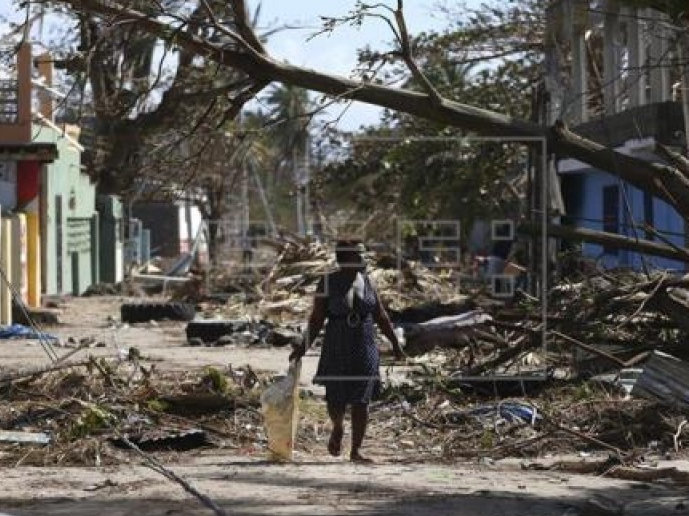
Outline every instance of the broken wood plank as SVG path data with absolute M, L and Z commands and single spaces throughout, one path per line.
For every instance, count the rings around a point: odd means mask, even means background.
M 630 394 L 659 402 L 664 405 L 689 411 L 689 364 L 675 357 L 655 350 L 643 365 L 642 372 Z
M 556 331 L 552 331 L 551 334 L 560 338 L 566 342 L 574 345 L 590 353 L 600 357 L 613 363 L 621 368 L 626 367 L 626 362 L 595 347 L 584 343 L 576 339 Z
M 476 311 L 457 315 L 440 317 L 421 323 L 409 325 L 405 331 L 405 338 L 406 342 L 405 351 L 409 356 L 417 356 L 428 352 L 435 348 L 448 348 L 459 349 L 467 345 L 477 328 L 492 320 L 490 315 Z
M 80 361 L 72 362 L 61 362 L 41 367 L 36 367 L 7 373 L 0 375 L 0 385 L 22 379 L 34 377 L 53 372 L 75 367 L 88 366 L 93 359 L 89 358 Z
M 51 439 L 47 434 L 40 432 L 36 433 L 32 432 L 8 431 L 0 430 L 0 442 L 3 442 L 17 444 L 36 444 L 45 445 L 49 444 Z

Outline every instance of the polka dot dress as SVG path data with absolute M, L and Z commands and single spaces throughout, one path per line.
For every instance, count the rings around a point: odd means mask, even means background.
M 364 286 L 362 298 L 358 299 L 351 310 L 346 300 L 346 295 L 351 286 L 351 279 L 338 271 L 321 279 L 318 291 L 327 296 L 327 320 L 323 345 L 314 383 L 324 385 L 326 389 L 326 401 L 330 404 L 339 405 L 368 403 L 380 393 L 379 355 L 375 340 L 374 315 L 377 305 L 376 293 L 368 277 L 364 276 Z

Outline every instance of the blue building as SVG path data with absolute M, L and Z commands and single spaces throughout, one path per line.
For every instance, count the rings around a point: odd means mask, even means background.
M 622 235 L 634 239 L 655 241 L 684 248 L 687 243 L 685 222 L 675 209 L 665 202 L 623 181 L 614 175 L 588 167 L 573 160 L 563 160 L 559 165 L 562 192 L 567 215 L 564 222 L 578 227 Z M 589 243 L 583 243 L 583 256 L 594 259 L 604 268 L 626 268 L 643 271 L 644 267 L 680 272 L 687 270 L 686 263 L 661 257 L 645 255 L 637 252 Z M 649 160 L 659 160 L 650 151 L 656 140 L 652 138 L 641 140 L 626 141 L 624 147 L 616 149 Z
M 548 9 L 548 29 L 546 33 L 545 87 L 547 94 L 541 118 L 547 126 L 561 120 L 576 134 L 624 154 L 648 161 L 663 162 L 654 152 L 658 142 L 682 154 L 689 144 L 689 81 L 687 74 L 682 75 L 677 63 L 684 50 L 679 28 L 660 11 L 623 6 L 616 2 L 607 2 L 601 11 L 588 8 L 590 3 L 577 0 L 551 0 Z M 556 164 L 565 208 L 562 223 L 578 227 L 618 234 L 634 239 L 654 241 L 684 248 L 688 247 L 686 223 L 670 205 L 610 174 L 573 159 L 559 159 Z M 682 262 L 585 242 L 582 253 L 607 268 L 629 268 L 641 271 L 644 267 L 682 272 L 688 268 Z M 595 43 L 600 51 L 591 51 Z

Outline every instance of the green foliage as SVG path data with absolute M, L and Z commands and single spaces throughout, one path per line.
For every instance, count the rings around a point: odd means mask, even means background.
M 203 383 L 207 383 L 211 391 L 218 393 L 223 394 L 227 393 L 228 389 L 228 382 L 226 377 L 217 369 L 213 367 L 208 367 L 206 370 L 206 375 Z
M 573 400 L 576 402 L 589 400 L 593 398 L 595 393 L 588 382 L 583 382 L 576 386 L 572 394 Z
M 351 145 L 348 157 L 325 168 L 322 178 L 326 198 L 355 204 L 363 215 L 379 210 L 383 215 L 398 215 L 413 219 L 460 219 L 463 231 L 469 231 L 474 220 L 485 218 L 518 216 L 519 206 L 515 181 L 523 175 L 528 153 L 525 147 L 518 144 L 480 143 L 464 141 L 465 134 L 435 122 L 402 114 L 386 113 L 380 128 L 371 128 Z M 458 20 L 455 26 L 443 33 L 424 33 L 413 41 L 414 54 L 425 75 L 443 97 L 481 108 L 503 112 L 513 117 L 528 118 L 531 113 L 531 93 L 541 81 L 544 4 L 531 0 L 516 5 L 492 3 L 475 11 L 455 12 L 448 8 L 444 14 L 450 19 Z M 393 55 L 362 51 L 359 57 L 374 69 L 377 61 L 387 60 L 393 64 L 387 68 L 383 79 L 400 81 L 408 88 L 424 91 Z
M 146 409 L 153 412 L 166 412 L 170 407 L 169 403 L 166 402 L 157 398 L 146 400 Z
M 90 405 L 85 407 L 82 413 L 69 430 L 68 434 L 71 439 L 78 439 L 92 434 L 98 431 L 109 427 L 116 422 L 116 417 L 106 410 L 95 405 Z
M 495 447 L 496 436 L 492 428 L 486 428 L 483 432 L 480 439 L 480 445 L 482 449 L 491 449 Z

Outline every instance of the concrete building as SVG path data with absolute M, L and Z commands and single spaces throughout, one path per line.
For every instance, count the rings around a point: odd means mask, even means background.
M 546 41 L 546 87 L 548 102 L 544 110 L 547 124 L 562 120 L 575 132 L 598 143 L 648 161 L 662 161 L 655 153 L 655 143 L 661 143 L 677 151 L 686 152 L 689 108 L 687 71 L 678 64 L 687 40 L 687 32 L 656 10 L 626 7 L 613 0 L 558 0 L 549 3 Z M 667 242 L 684 247 L 686 243 L 686 228 L 683 220 L 672 207 L 612 175 L 575 160 L 567 159 L 557 163 L 567 217 L 564 221 L 576 226 Z M 604 266 L 639 268 L 643 263 L 657 268 L 683 270 L 685 264 L 592 244 L 584 244 L 584 255 L 598 259 Z M 660 236 L 644 230 L 644 225 L 653 226 Z
M 19 284 L 13 285 L 21 292 L 26 291 L 25 300 L 29 306 L 39 306 L 43 295 L 68 294 L 81 294 L 90 285 L 98 280 L 98 219 L 95 203 L 95 185 L 81 169 L 81 153 L 83 149 L 79 143 L 79 128 L 74 126 L 57 126 L 54 121 L 54 101 L 50 89 L 52 78 L 52 67 L 49 56 L 32 56 L 31 44 L 23 43 L 15 55 L 15 66 L 3 70 L 0 84 L 0 156 L 2 177 L 0 181 L 0 199 L 3 216 L 8 219 L 18 219 L 20 226 L 24 224 L 24 243 L 15 240 L 9 253 L 14 259 L 4 266 L 17 283 L 24 283 L 17 272 L 26 266 L 26 286 Z

